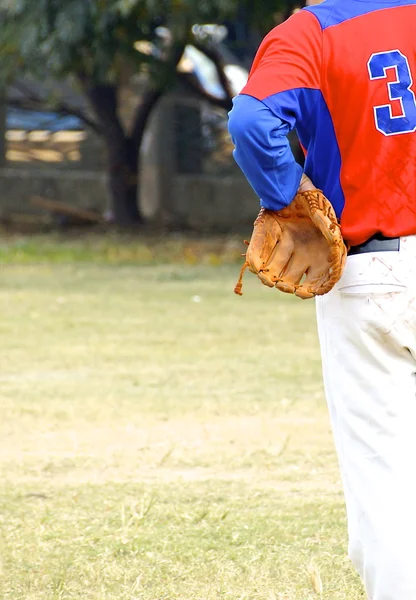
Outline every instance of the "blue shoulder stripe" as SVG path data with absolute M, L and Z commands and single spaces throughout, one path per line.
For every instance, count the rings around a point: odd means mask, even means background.
M 303 10 L 313 13 L 318 20 L 323 30 L 329 27 L 340 24 L 343 22 L 375 11 L 403 6 L 416 5 L 416 0 L 326 0 L 320 4 L 306 7 Z

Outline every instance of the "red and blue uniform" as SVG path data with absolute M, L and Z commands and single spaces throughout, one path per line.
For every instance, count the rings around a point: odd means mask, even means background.
M 344 237 L 350 245 L 360 244 L 378 232 L 388 238 L 416 234 L 416 56 L 414 52 L 416 13 L 416 0 L 327 0 L 321 4 L 305 8 L 271 31 L 262 43 L 255 58 L 247 84 L 239 96 L 234 99 L 234 107 L 230 114 L 229 129 L 235 145 L 234 157 L 265 207 L 277 210 L 289 204 L 295 195 L 302 175 L 302 168 L 294 161 L 286 135 L 294 127 L 306 154 L 305 172 L 330 200 L 340 220 Z

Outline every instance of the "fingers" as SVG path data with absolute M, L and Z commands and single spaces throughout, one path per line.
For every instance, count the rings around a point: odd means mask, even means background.
M 294 249 L 294 242 L 292 238 L 288 236 L 283 236 L 280 241 L 276 246 L 273 254 L 266 268 L 259 271 L 258 276 L 264 284 L 270 287 L 274 287 L 276 283 L 282 279 L 282 277 L 287 270 L 293 255 Z
M 332 273 L 332 269 L 330 264 L 328 264 L 328 268 L 324 269 L 315 266 L 308 269 L 306 276 L 302 284 L 298 286 L 295 292 L 296 295 L 304 299 L 311 298 L 317 295 L 321 295 L 331 289 L 335 283 L 336 279 L 333 280 Z
M 287 264 L 279 279 L 274 286 L 281 291 L 288 293 L 296 293 L 296 290 L 299 285 L 302 278 L 309 267 L 308 257 L 303 256 L 305 255 L 297 256 L 295 253 Z
M 314 292 L 312 292 L 308 289 L 304 287 L 306 286 L 300 285 L 302 286 L 298 286 L 294 292 L 295 295 L 302 299 L 310 299 L 318 295 Z
M 256 220 L 251 240 L 246 254 L 246 258 L 250 271 L 257 274 L 269 263 L 271 258 L 275 252 L 282 234 L 282 229 L 278 220 L 271 216 L 273 211 L 268 211 L 262 208 Z

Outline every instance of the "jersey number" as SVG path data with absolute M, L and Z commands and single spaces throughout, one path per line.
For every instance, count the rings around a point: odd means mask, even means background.
M 392 50 L 373 54 L 368 61 L 368 71 L 371 80 L 382 79 L 387 79 L 387 69 L 395 69 L 395 81 L 386 81 L 389 95 L 390 101 L 399 101 L 401 106 L 401 114 L 397 116 L 393 116 L 392 105 L 390 104 L 375 106 L 373 110 L 376 128 L 382 133 L 387 136 L 409 133 L 416 131 L 416 104 L 415 95 L 411 88 L 413 82 L 407 57 L 398 50 Z

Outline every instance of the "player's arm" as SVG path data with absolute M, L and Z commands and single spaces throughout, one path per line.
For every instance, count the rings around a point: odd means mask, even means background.
M 303 116 L 305 99 L 307 103 L 307 90 L 318 90 L 320 85 L 321 40 L 322 35 L 319 23 L 313 15 L 306 11 L 302 11 L 274 30 L 263 41 L 255 58 L 248 82 L 240 95 L 235 98 L 229 121 L 229 130 L 235 146 L 234 156 L 236 161 L 260 199 L 263 207 L 274 210 L 279 210 L 290 203 L 302 182 L 303 189 L 310 187 L 303 174 L 302 169 L 296 162 L 291 151 L 287 136 L 289 132 Z
M 296 163 L 287 138 L 290 128 L 289 124 L 275 116 L 269 108 L 259 100 L 251 96 L 241 95 L 234 99 L 233 108 L 229 116 L 229 131 L 235 147 L 234 158 L 261 201 L 263 207 L 273 210 L 278 210 L 289 204 L 295 195 L 300 183 L 302 172 L 301 166 Z

